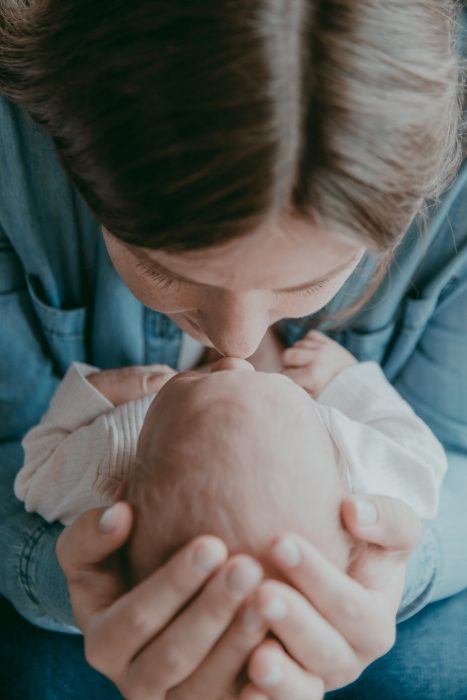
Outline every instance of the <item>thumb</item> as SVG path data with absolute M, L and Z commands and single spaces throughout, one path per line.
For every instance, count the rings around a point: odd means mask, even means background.
M 118 502 L 108 509 L 100 508 L 85 512 L 63 531 L 58 540 L 56 549 L 57 557 L 67 579 L 71 600 L 76 620 L 81 629 L 85 629 L 88 620 L 95 611 L 107 607 L 123 594 L 126 589 L 120 569 L 118 552 L 127 540 L 130 534 L 133 522 L 133 515 L 130 505 L 124 502 Z
M 347 530 L 359 540 L 385 548 L 408 554 L 416 547 L 422 537 L 422 527 L 421 522 L 413 509 L 399 499 L 386 496 L 361 494 L 344 499 L 341 508 L 341 515 L 343 523 Z

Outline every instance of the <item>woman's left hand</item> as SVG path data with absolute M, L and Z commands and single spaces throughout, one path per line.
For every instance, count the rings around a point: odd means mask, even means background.
M 268 579 L 258 589 L 249 606 L 268 622 L 271 630 L 282 644 L 268 638 L 251 655 L 248 668 L 250 682 L 240 693 L 240 700 L 320 700 L 325 692 L 348 684 L 355 680 L 369 664 L 389 651 L 395 640 L 396 614 L 403 591 L 406 561 L 421 538 L 421 522 L 411 508 L 397 499 L 374 495 L 348 498 L 342 504 L 342 521 L 350 533 L 359 540 L 368 544 L 360 553 L 347 574 L 339 570 L 311 544 L 295 534 L 283 537 L 272 545 L 270 555 L 272 561 L 291 585 Z

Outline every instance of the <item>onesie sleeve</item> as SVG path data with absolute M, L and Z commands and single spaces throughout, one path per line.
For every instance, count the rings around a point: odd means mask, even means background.
M 317 400 L 321 416 L 349 471 L 353 490 L 392 496 L 404 501 L 414 509 L 421 518 L 432 519 L 437 512 L 440 488 L 447 469 L 447 460 L 443 447 L 428 427 L 389 383 L 378 364 L 373 362 L 364 362 L 344 370 L 335 377 L 319 396 Z
M 86 380 L 86 375 L 96 371 L 95 367 L 73 362 L 54 395 L 49 409 L 39 424 L 27 433 L 22 443 L 25 456 L 23 466 L 18 473 L 14 483 L 15 495 L 24 502 L 27 511 L 38 513 L 49 522 L 58 521 L 68 524 L 84 511 L 96 507 L 108 505 L 114 501 L 120 487 L 132 472 L 136 455 L 137 440 L 148 408 L 154 396 L 149 396 L 116 407 Z

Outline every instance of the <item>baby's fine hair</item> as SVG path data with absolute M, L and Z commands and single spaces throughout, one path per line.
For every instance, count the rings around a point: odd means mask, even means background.
M 277 396 L 275 410 L 266 423 L 259 412 L 248 407 L 248 397 L 242 397 L 227 408 L 219 402 L 206 406 L 192 417 L 180 416 L 180 428 L 168 439 L 159 439 L 157 454 L 138 454 L 135 469 L 128 485 L 127 499 L 135 508 L 137 518 L 143 515 L 152 530 L 151 551 L 155 563 L 161 564 L 195 536 L 206 534 L 218 535 L 225 541 L 231 552 L 246 552 L 262 557 L 274 537 L 291 530 L 310 538 L 316 531 L 316 542 L 343 566 L 347 566 L 351 560 L 353 544 L 342 528 L 339 511 L 340 500 L 350 492 L 347 470 L 317 412 L 304 412 L 303 403 L 282 405 Z M 265 392 L 262 396 L 264 401 L 275 400 Z M 330 480 L 322 475 L 332 471 L 333 475 Z M 271 392 L 277 388 L 272 383 Z

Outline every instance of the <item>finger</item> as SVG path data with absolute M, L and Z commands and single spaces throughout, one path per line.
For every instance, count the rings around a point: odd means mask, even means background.
M 315 351 L 321 348 L 320 343 L 311 338 L 305 337 L 293 344 L 292 348 L 297 348 L 308 349 L 312 351 Z
M 168 623 L 214 572 L 227 559 L 227 550 L 222 541 L 215 537 L 202 536 L 180 550 L 163 566 L 137 586 L 119 598 L 96 618 L 87 640 L 87 654 L 93 666 L 111 678 L 116 669 L 124 669 L 128 664 Z M 153 656 L 152 665 L 157 657 Z
M 315 392 L 317 388 L 317 382 L 315 378 L 314 373 L 311 367 L 309 366 L 302 368 L 290 368 L 283 371 L 282 373 L 303 388 L 311 393 Z
M 309 365 L 313 360 L 313 354 L 312 350 L 305 348 L 293 347 L 286 350 L 283 355 L 283 360 L 285 367 L 301 367 L 305 365 Z
M 179 684 L 190 676 L 201 663 L 232 622 L 238 609 L 261 581 L 263 573 L 261 567 L 250 556 L 238 555 L 230 559 L 226 566 L 213 577 L 199 595 L 152 644 L 144 649 L 132 665 L 132 674 L 135 679 L 145 678 L 145 687 L 166 690 Z
M 345 682 L 352 673 L 356 673 L 359 663 L 355 653 L 344 638 L 309 602 L 304 596 L 290 586 L 280 582 L 270 580 L 264 582 L 258 589 L 253 598 L 254 609 L 265 619 L 273 633 L 278 637 L 291 656 L 308 671 L 320 677 L 328 688 L 336 686 L 336 680 L 340 680 L 343 673 Z M 336 669 L 337 658 L 340 661 Z M 340 677 L 336 678 L 338 672 Z
M 115 394 L 117 403 L 125 403 L 131 400 L 136 400 L 157 392 L 177 372 L 167 365 L 153 365 L 151 366 L 140 366 L 125 368 L 122 370 L 123 376 L 116 369 L 115 380 Z
M 269 700 L 269 697 L 252 684 L 249 684 L 242 689 L 239 696 L 239 700 Z
M 287 535 L 276 542 L 271 549 L 271 559 L 293 585 L 331 625 L 340 634 L 356 649 L 383 648 L 385 652 L 392 646 L 394 630 L 393 619 L 394 612 L 383 594 L 378 591 L 368 590 L 329 561 L 326 556 L 305 539 L 297 535 Z M 277 626 L 278 635 L 282 640 L 282 634 Z
M 224 695 L 225 688 L 233 687 L 237 678 L 247 659 L 251 653 L 265 637 L 268 627 L 263 618 L 254 612 L 250 607 L 240 611 L 232 624 L 208 656 L 187 681 L 178 686 L 174 694 L 174 700 L 183 700 L 187 697 L 198 697 L 204 700 L 217 700 Z
M 334 342 L 330 337 L 323 333 L 315 329 L 313 329 L 306 334 L 305 339 L 312 340 L 318 343 L 323 344 Z
M 422 535 L 421 521 L 413 510 L 407 505 L 398 499 L 386 496 L 379 496 L 355 495 L 344 500 L 341 509 L 342 520 L 348 531 L 358 539 L 389 549 L 400 551 L 404 555 L 409 554 L 418 544 Z
M 249 675 L 254 684 L 262 691 L 267 693 L 267 697 L 271 700 L 321 700 L 324 694 L 324 686 L 321 679 L 308 673 L 287 655 L 278 643 L 272 640 L 266 640 L 253 652 L 248 665 Z
M 91 615 L 96 611 L 109 605 L 124 592 L 124 588 L 117 560 L 112 559 L 112 555 L 116 553 L 128 539 L 131 530 L 133 519 L 131 507 L 126 503 L 118 502 L 109 509 L 100 508 L 88 511 L 83 514 L 62 532 L 57 543 L 57 557 L 67 579 L 76 620 L 79 627 L 84 630 Z
M 170 366 L 166 364 L 151 364 L 149 365 L 137 365 L 136 368 L 141 371 L 144 372 L 150 371 L 156 373 L 158 372 L 163 373 L 176 373 L 176 370 Z

